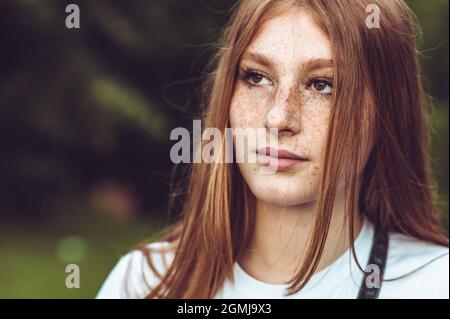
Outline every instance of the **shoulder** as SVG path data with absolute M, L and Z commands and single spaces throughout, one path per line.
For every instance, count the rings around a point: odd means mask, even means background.
M 137 249 L 132 251 L 120 258 L 107 277 L 95 298 L 102 299 L 140 298 L 144 298 L 149 291 L 159 283 L 160 278 L 169 267 L 174 255 L 172 244 L 168 242 L 155 242 L 145 246 L 141 249 Z M 153 263 L 154 268 L 150 267 L 149 260 Z
M 388 298 L 449 298 L 449 247 L 439 245 L 396 233 L 391 233 L 389 239 L 389 246 L 387 262 L 381 294 Z

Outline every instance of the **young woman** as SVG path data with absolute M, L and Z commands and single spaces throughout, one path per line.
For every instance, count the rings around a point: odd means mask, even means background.
M 224 139 L 216 163 L 192 163 L 181 218 L 165 237 L 123 257 L 110 274 L 99 293 L 98 298 L 414 298 L 449 298 L 449 262 L 448 239 L 440 229 L 430 177 L 428 121 L 420 80 L 412 14 L 402 0 L 278 0 L 246 0 L 239 3 L 224 34 L 207 87 L 208 91 L 202 126 L 217 128 L 224 132 L 226 128 L 259 128 L 278 133 L 277 153 L 270 153 L 271 143 L 260 149 L 235 147 L 236 156 L 258 153 L 259 163 L 225 163 Z M 367 23 L 369 5 L 375 5 L 379 15 L 379 25 Z M 270 165 L 276 167 L 272 174 L 261 173 L 260 167 Z

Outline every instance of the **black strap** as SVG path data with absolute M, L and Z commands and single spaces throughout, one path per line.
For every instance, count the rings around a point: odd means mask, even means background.
M 375 225 L 375 231 L 372 246 L 368 263 L 368 265 L 374 265 L 378 266 L 379 272 L 379 283 L 378 287 L 370 287 L 366 285 L 366 281 L 367 277 L 372 274 L 370 272 L 366 272 L 362 281 L 358 294 L 357 299 L 376 299 L 378 298 L 381 287 L 383 281 L 388 249 L 389 238 L 387 232 L 383 230 L 377 225 Z

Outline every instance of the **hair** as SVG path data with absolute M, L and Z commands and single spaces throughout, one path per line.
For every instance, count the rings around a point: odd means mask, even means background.
M 213 69 L 205 83 L 202 123 L 207 127 L 219 128 L 223 132 L 229 124 L 229 109 L 235 86 L 240 57 L 265 22 L 295 7 L 306 10 L 329 38 L 333 50 L 334 72 L 332 106 L 321 175 L 310 239 L 300 268 L 290 283 L 287 294 L 291 295 L 301 290 L 314 273 L 319 263 L 327 236 L 336 192 L 338 175 L 344 177 L 351 250 L 354 255 L 354 213 L 358 212 L 386 231 L 393 231 L 425 241 L 447 246 L 448 239 L 441 229 L 438 217 L 429 157 L 430 135 L 430 107 L 423 92 L 415 42 L 416 35 L 413 14 L 403 1 L 364 0 L 360 1 L 344 0 L 246 0 L 238 3 L 226 28 L 212 63 Z M 233 267 L 251 238 L 254 226 L 255 200 L 236 165 L 221 162 L 191 164 L 186 180 L 185 198 L 178 220 L 161 240 L 171 242 L 170 250 L 175 252 L 173 260 L 163 275 L 157 272 L 151 260 L 151 254 L 155 252 L 147 246 L 141 248 L 151 268 L 161 281 L 149 291 L 148 298 L 212 298 L 227 279 L 233 280 Z M 380 9 L 380 28 L 368 28 L 365 22 L 368 15 L 365 7 L 375 3 Z M 362 162 L 361 130 L 370 133 L 372 145 L 366 161 Z M 220 157 L 224 159 L 225 143 L 223 140 Z M 158 249 L 159 254 L 168 251 Z M 357 175 L 358 167 L 363 173 Z

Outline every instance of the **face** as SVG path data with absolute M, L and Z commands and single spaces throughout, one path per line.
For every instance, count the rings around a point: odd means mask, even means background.
M 314 22 L 309 14 L 299 9 L 291 11 L 270 20 L 263 24 L 257 35 L 243 53 L 239 66 L 239 75 L 230 108 L 230 127 L 235 128 L 266 130 L 267 137 L 262 144 L 259 140 L 258 147 L 235 148 L 237 157 L 256 153 L 259 161 L 255 163 L 238 163 L 240 171 L 256 198 L 269 203 L 292 206 L 314 201 L 317 194 L 322 164 L 323 154 L 332 102 L 333 78 L 332 53 L 329 39 Z M 264 154 L 264 150 L 271 147 L 279 154 Z M 260 167 L 269 165 L 276 170 L 269 173 Z M 271 142 L 275 130 L 278 135 L 277 145 Z

